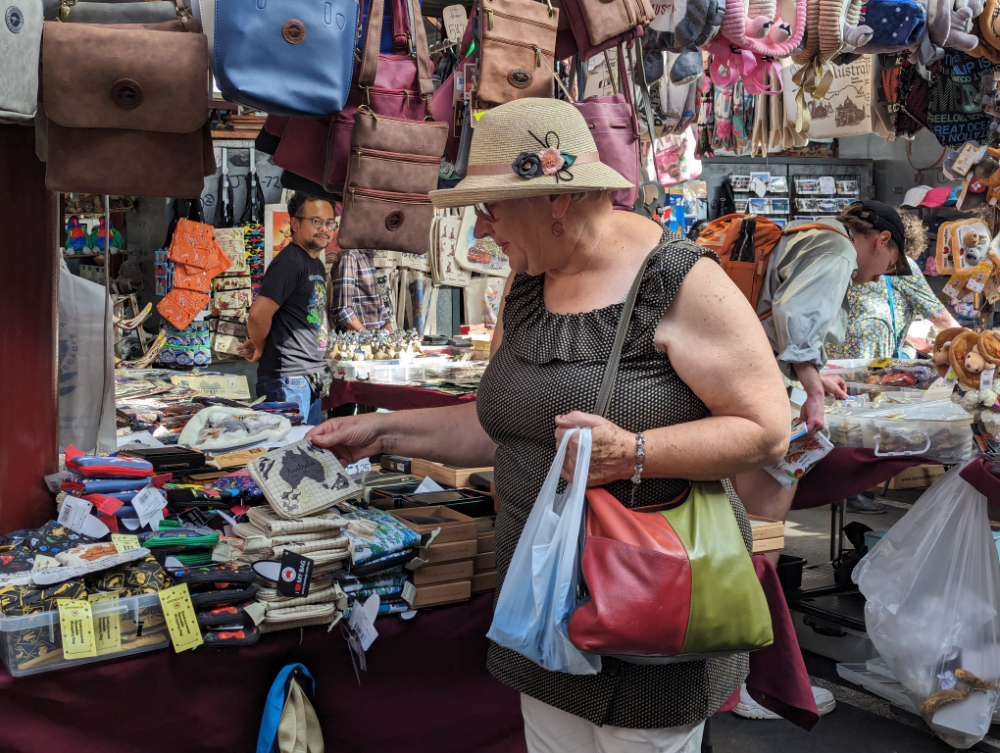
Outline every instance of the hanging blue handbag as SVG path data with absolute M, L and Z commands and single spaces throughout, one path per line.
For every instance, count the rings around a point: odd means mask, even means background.
M 292 117 L 320 118 L 334 115 L 342 109 L 348 95 L 353 74 L 355 45 L 361 4 L 354 0 L 216 0 L 214 26 L 214 71 L 219 88 L 226 99 L 270 113 Z

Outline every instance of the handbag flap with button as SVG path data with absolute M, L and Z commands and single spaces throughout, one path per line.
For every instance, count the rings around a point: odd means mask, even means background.
M 48 134 L 46 184 L 50 190 L 108 194 L 152 196 L 200 196 L 205 176 L 216 172 L 206 102 L 208 74 L 207 39 L 194 19 L 144 26 L 45 23 L 42 52 L 42 92 Z
M 142 29 L 111 28 L 87 24 L 76 25 L 46 22 L 43 43 L 43 93 L 46 113 L 49 119 L 64 127 L 123 129 L 175 133 L 188 133 L 200 130 L 206 119 L 207 42 L 204 35 L 192 33 L 171 33 Z M 90 54 L 81 54 L 81 50 L 91 50 Z
M 501 104 L 527 97 L 552 97 L 553 69 L 559 13 L 558 9 L 533 0 L 483 0 L 480 22 L 480 51 L 478 97 L 485 102 Z

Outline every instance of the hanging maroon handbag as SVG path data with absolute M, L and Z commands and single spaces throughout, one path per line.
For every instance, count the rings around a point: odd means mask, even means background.
M 355 117 L 359 107 L 364 106 L 376 115 L 384 115 L 395 119 L 420 120 L 431 118 L 430 99 L 434 92 L 427 40 L 419 0 L 414 0 L 412 31 L 414 36 L 415 58 L 408 56 L 378 54 L 380 43 L 380 29 L 374 24 L 368 25 L 362 50 L 361 64 L 356 66 L 354 83 L 343 110 L 334 117 L 329 129 L 326 146 L 322 184 L 327 191 L 341 192 L 345 181 Z M 385 0 L 372 0 L 368 17 L 380 17 Z M 398 3 L 392 3 L 391 13 L 398 14 Z
M 614 95 L 591 97 L 575 104 L 586 120 L 597 147 L 602 162 L 617 171 L 634 185 L 630 188 L 615 191 L 610 195 L 615 209 L 630 210 L 638 199 L 640 130 L 638 120 L 628 79 L 624 52 L 620 44 L 617 49 L 620 78 L 622 91 L 615 90 Z
M 568 21 L 580 60 L 585 61 L 617 45 L 628 43 L 643 35 L 643 25 L 651 22 L 653 18 L 652 9 L 648 0 L 616 0 L 612 2 L 605 0 L 560 0 L 561 11 Z M 592 29 L 588 27 L 588 15 L 591 20 Z M 602 40 L 595 43 L 594 39 Z
M 340 192 L 346 171 L 346 157 L 355 114 L 359 106 L 366 101 L 365 94 L 358 85 L 359 66 L 355 66 L 352 88 L 342 111 L 332 118 L 316 119 L 293 119 L 270 115 L 265 124 L 266 131 L 282 136 L 273 156 L 275 165 L 322 186 L 328 191 Z M 410 55 L 380 55 L 376 79 L 370 91 L 370 107 L 375 113 L 408 119 L 423 119 L 425 112 L 418 83 L 418 65 Z M 406 25 L 401 2 L 394 0 L 390 6 L 394 32 Z M 417 40 L 423 39 L 423 55 L 427 57 L 426 35 L 418 3 L 414 3 L 417 24 L 413 24 Z M 381 24 L 367 24 L 365 42 L 373 36 L 377 51 L 381 36 Z M 428 63 L 427 84 L 433 92 Z M 331 141 L 339 145 L 333 150 Z M 369 8 L 369 17 L 382 18 L 373 16 Z

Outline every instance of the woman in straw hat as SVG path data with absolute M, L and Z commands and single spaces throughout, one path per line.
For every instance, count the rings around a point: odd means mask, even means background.
M 613 209 L 608 192 L 630 185 L 621 175 L 601 162 L 586 122 L 572 105 L 553 99 L 521 99 L 486 112 L 474 130 L 467 177 L 452 189 L 431 193 L 437 207 L 476 206 L 476 236 L 492 236 L 508 256 L 512 268 L 487 370 L 474 405 L 332 419 L 308 435 L 348 463 L 384 451 L 469 467 L 493 465 L 501 507 L 496 523 L 497 566 L 501 583 L 562 435 L 572 427 L 591 427 L 593 440 L 589 485 L 603 485 L 629 508 L 675 499 L 691 480 L 716 480 L 779 461 L 789 446 L 788 400 L 770 348 L 751 306 L 725 274 L 711 252 L 684 239 L 669 238 L 655 222 Z M 492 675 L 521 693 L 529 751 L 699 751 L 703 723 L 738 689 L 748 670 L 747 654 L 658 666 L 637 665 L 606 658 L 598 676 L 576 676 L 546 671 L 514 651 L 491 645 L 487 661 Z M 650 251 L 606 419 L 592 414 L 626 295 Z M 732 495 L 732 508 L 748 538 L 749 522 L 740 501 Z M 575 462 L 575 438 L 562 474 L 571 479 Z M 645 459 L 636 461 L 641 432 Z M 642 485 L 632 482 L 640 464 Z

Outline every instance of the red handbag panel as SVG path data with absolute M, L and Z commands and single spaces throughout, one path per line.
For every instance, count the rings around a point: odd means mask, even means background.
M 581 650 L 600 654 L 645 656 L 677 655 L 681 653 L 688 625 L 692 582 L 690 565 L 686 555 L 682 558 L 666 554 L 653 554 L 648 550 L 625 542 L 592 536 L 587 534 L 582 560 L 583 577 L 591 590 L 591 600 L 575 610 L 568 623 L 568 635 L 573 644 Z
M 661 553 L 687 561 L 688 556 L 683 544 L 668 522 L 661 515 L 654 513 L 622 514 L 623 507 L 619 501 L 603 488 L 593 488 L 586 491 L 588 506 L 586 524 L 586 533 L 589 544 L 589 537 L 610 538 L 652 551 Z

